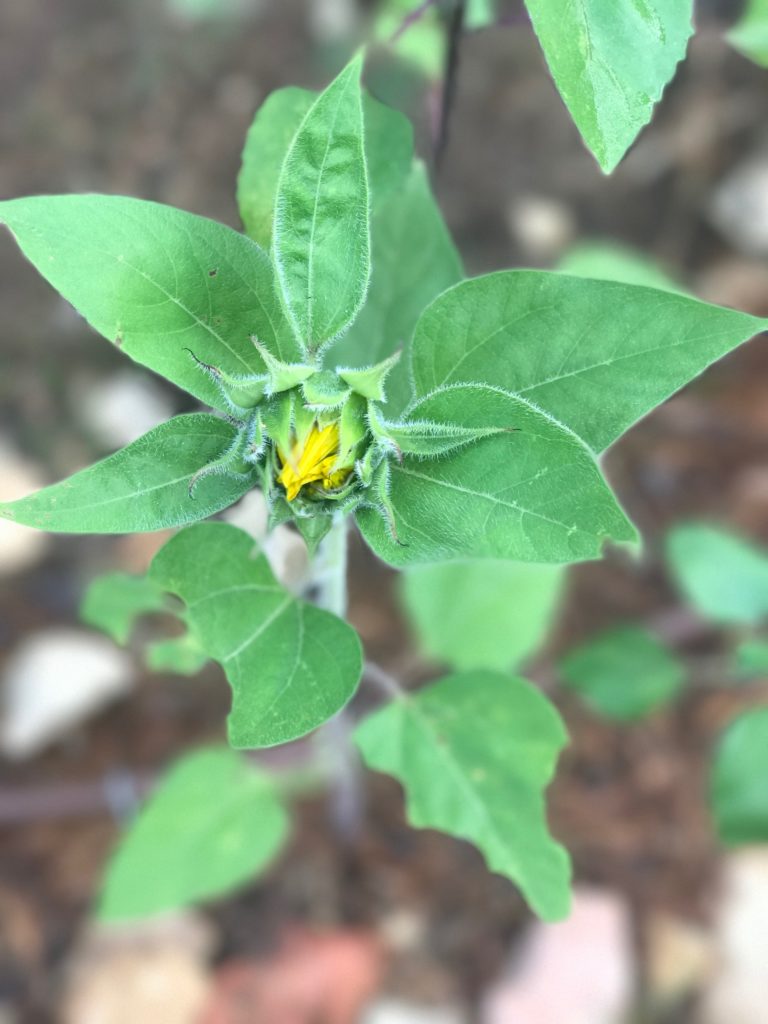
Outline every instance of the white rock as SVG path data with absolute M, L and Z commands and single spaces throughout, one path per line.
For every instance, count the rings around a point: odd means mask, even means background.
M 162 387 L 148 375 L 126 370 L 98 381 L 89 380 L 87 385 L 80 383 L 75 397 L 78 413 L 84 425 L 108 448 L 120 448 L 132 442 L 173 415 L 173 405 Z
M 721 968 L 703 1002 L 702 1024 L 766 1024 L 768 1012 L 768 848 L 754 847 L 727 856 L 723 870 L 723 889 L 716 917 L 715 932 Z
M 350 38 L 356 32 L 359 22 L 356 0 L 310 0 L 308 13 L 310 26 L 315 37 L 322 43 L 331 43 L 340 39 Z
M 85 632 L 66 629 L 55 629 L 33 635 L 22 642 L 7 662 L 3 678 L 3 695 L 4 712 L 0 728 L 0 751 L 8 757 L 22 759 L 33 755 L 130 689 L 133 679 L 131 662 L 127 654 L 119 649 L 107 638 Z
M 21 571 L 38 562 L 44 554 L 50 542 L 50 536 L 43 532 L 0 518 L 0 575 Z M 10 501 L 23 497 L 45 485 L 42 473 L 38 467 L 18 455 L 4 440 L 0 437 L 0 501 Z
M 469 1019 L 465 1013 L 450 1007 L 428 1007 L 391 1000 L 385 1000 L 374 1003 L 370 1006 L 363 1016 L 361 1024 L 466 1024 Z
M 714 194 L 711 209 L 712 221 L 725 237 L 740 251 L 753 255 L 763 256 L 768 255 L 768 152 L 753 157 L 735 168 L 721 183 Z
M 482 1024 L 617 1024 L 624 1021 L 631 1002 L 634 985 L 630 928 L 628 908 L 618 895 L 607 891 L 588 889 L 576 889 L 572 913 L 567 921 L 557 924 L 536 923 L 532 925 L 521 952 L 508 972 L 487 995 L 481 1014 Z
M 648 921 L 646 933 L 647 960 L 646 971 L 649 989 L 655 1001 L 665 1005 L 671 1005 L 702 989 L 711 976 L 714 968 L 715 958 L 712 936 L 708 931 L 687 921 L 665 913 L 652 913 Z
M 206 962 L 214 940 L 210 926 L 193 911 L 122 926 L 93 925 L 80 941 L 68 966 L 68 976 L 62 1003 L 62 1024 L 198 1024 L 210 990 L 210 979 Z
M 507 225 L 512 236 L 530 257 L 540 260 L 550 260 L 558 257 L 571 242 L 575 234 L 575 223 L 570 209 L 560 201 L 542 196 L 524 195 L 512 203 L 507 210 Z

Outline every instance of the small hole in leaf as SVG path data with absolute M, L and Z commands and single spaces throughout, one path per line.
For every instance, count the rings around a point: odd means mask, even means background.
M 218 274 L 218 270 L 217 268 L 213 268 L 208 271 L 208 276 L 213 278 L 214 277 Z

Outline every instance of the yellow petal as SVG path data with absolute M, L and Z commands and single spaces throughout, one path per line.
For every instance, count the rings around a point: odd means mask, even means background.
M 302 487 L 308 484 L 322 481 L 324 489 L 329 489 L 339 486 L 349 474 L 349 468 L 332 472 L 338 455 L 339 435 L 338 424 L 332 423 L 321 429 L 315 423 L 306 438 L 303 447 L 297 444 L 293 446 L 289 457 L 279 448 L 278 455 L 282 463 L 282 468 L 277 478 L 278 482 L 285 488 L 287 501 L 292 501 L 297 497 Z

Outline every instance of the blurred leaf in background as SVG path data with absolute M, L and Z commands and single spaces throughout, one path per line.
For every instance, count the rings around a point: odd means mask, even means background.
M 405 26 L 405 22 L 417 9 L 417 4 L 412 0 L 386 0 L 380 5 L 373 27 L 373 36 L 378 42 L 389 45 L 399 57 L 413 66 L 429 79 L 436 80 L 441 77 L 445 58 L 446 35 L 438 7 L 435 3 L 426 11 Z
M 99 907 L 99 917 L 110 920 L 143 917 L 222 895 L 250 879 L 274 858 L 288 835 L 288 817 L 269 779 L 251 765 L 244 756 L 223 746 L 193 751 L 174 764 L 155 789 L 121 841 L 108 868 Z
M 495 0 L 468 0 L 466 8 L 465 21 L 466 28 L 472 30 L 477 30 L 491 26 L 494 22 L 496 17 L 496 4 Z
M 568 654 L 559 665 L 565 687 L 578 693 L 593 710 L 606 717 L 622 721 L 629 721 L 641 718 L 664 706 L 678 694 L 685 680 L 685 667 L 650 632 L 638 626 L 625 626 L 608 631 Z
M 540 645 L 551 625 L 565 580 L 563 566 L 482 560 L 419 566 L 406 571 L 401 580 L 402 599 L 418 638 L 422 652 L 429 657 L 447 663 L 458 670 L 481 669 L 511 669 Z
M 711 797 L 713 813 L 720 838 L 729 845 L 768 842 L 768 705 L 741 714 L 728 727 L 721 738 L 716 751 L 712 770 Z
M 127 643 L 137 618 L 150 612 L 163 611 L 166 607 L 166 600 L 161 589 L 147 577 L 118 573 L 111 573 L 94 579 L 87 589 L 80 606 L 80 617 L 84 623 L 104 632 L 122 646 Z
M 147 647 L 146 654 L 146 664 L 150 670 L 158 672 L 168 672 L 184 676 L 191 676 L 196 675 L 209 659 L 196 636 L 190 631 L 179 637 L 170 638 L 154 642 Z
M 750 677 L 759 676 L 768 676 L 768 641 L 762 640 L 746 640 L 739 644 L 734 653 L 735 670 L 737 675 Z
M 667 559 L 673 579 L 691 604 L 705 618 L 726 625 L 758 625 L 768 617 L 768 555 L 735 535 L 714 527 L 698 524 L 687 524 L 670 531 L 667 541 Z
M 655 261 L 643 253 L 626 246 L 611 242 L 592 241 L 579 244 L 570 249 L 562 258 L 557 269 L 564 273 L 579 277 L 623 282 L 629 284 L 645 286 L 686 295 L 685 290 L 669 277 Z
M 747 5 L 741 18 L 728 34 L 727 38 L 734 47 L 751 60 L 764 67 L 768 67 L 768 0 L 747 0 Z

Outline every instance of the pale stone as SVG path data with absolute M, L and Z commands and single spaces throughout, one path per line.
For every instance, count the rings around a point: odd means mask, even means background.
M 197 1024 L 211 989 L 207 963 L 216 942 L 216 936 L 211 923 L 195 910 L 181 910 L 144 920 L 114 924 L 91 923 L 78 941 L 67 967 L 62 1014 L 64 1024 Z
M 566 205 L 555 199 L 532 195 L 525 195 L 514 201 L 507 210 L 507 225 L 512 236 L 530 258 L 541 260 L 552 260 L 559 256 L 573 240 L 575 233 L 575 225 L 572 213 Z
M 575 890 L 572 913 L 565 922 L 554 924 L 536 923 L 532 925 L 519 954 L 505 976 L 496 983 L 484 1002 L 480 1019 L 485 1024 L 622 1024 L 630 1007 L 634 988 L 634 978 L 629 909 L 619 895 L 608 891 L 582 888 Z
M 50 543 L 50 535 L 3 518 L 0 522 L 0 575 L 10 574 L 24 570 L 35 564 L 43 557 Z M 9 444 L 0 437 L 0 501 L 11 501 L 24 497 L 46 485 L 42 473 L 38 467 L 13 451 Z
M 0 729 L 0 751 L 9 758 L 21 759 L 30 757 L 114 700 L 128 692 L 134 682 L 130 658 L 107 638 L 86 632 L 67 629 L 52 629 L 28 637 L 19 645 L 6 664 L 2 682 L 4 711 Z
M 669 914 L 655 912 L 648 920 L 646 935 L 647 957 L 646 971 L 649 988 L 653 997 L 662 1004 L 672 1004 L 703 988 L 714 970 L 715 954 L 711 935 L 702 928 Z
M 739 250 L 752 255 L 763 256 L 768 255 L 768 153 L 762 153 L 746 160 L 729 173 L 716 190 L 712 203 L 711 214 L 712 221 L 725 237 Z
M 712 984 L 703 1001 L 701 1024 L 765 1024 L 768 1000 L 768 847 L 752 847 L 729 855 L 724 861 L 722 890 L 715 921 L 715 938 L 720 967 Z
M 371 1005 L 362 1017 L 361 1024 L 468 1024 L 469 1018 L 464 1012 L 451 1007 L 427 1007 L 409 1003 L 392 1000 L 382 1000 Z
M 80 382 L 76 389 L 76 407 L 83 423 L 105 447 L 118 449 L 133 442 L 155 427 L 171 418 L 175 412 L 165 389 L 147 374 L 126 370 L 105 379 L 96 381 Z

